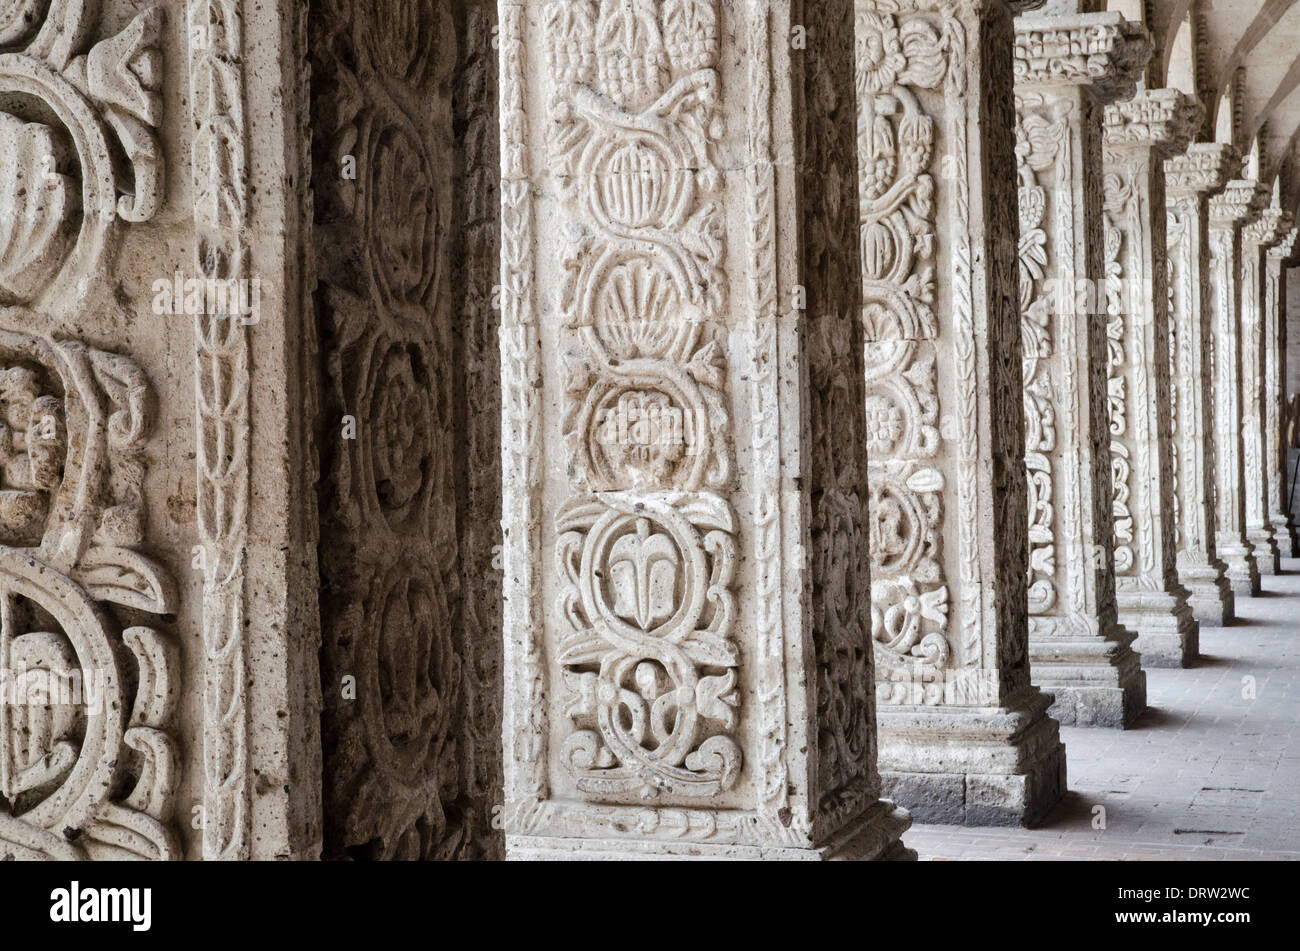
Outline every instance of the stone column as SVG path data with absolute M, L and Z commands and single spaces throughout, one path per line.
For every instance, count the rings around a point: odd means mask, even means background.
M 1011 19 L 1004 4 L 857 3 L 858 154 L 866 360 L 873 633 L 877 660 L 881 766 L 886 792 L 929 821 L 984 823 L 1033 821 L 1065 791 L 1065 761 L 1057 724 L 1045 713 L 1051 700 L 1030 683 L 1027 649 L 1024 429 L 1015 241 L 1014 122 Z M 1046 58 L 1069 53 L 1069 35 L 1044 37 Z
M 1243 482 L 1246 501 L 1246 537 L 1253 550 L 1260 575 L 1272 575 L 1280 572 L 1280 549 L 1268 502 L 1271 475 L 1268 470 L 1268 444 L 1272 436 L 1268 428 L 1267 394 L 1275 389 L 1266 376 L 1270 352 L 1276 352 L 1266 306 L 1266 271 L 1265 256 L 1268 248 L 1282 240 L 1293 226 L 1291 215 L 1275 207 L 1265 208 L 1258 219 L 1245 226 L 1241 235 L 1241 306 Z
M 509 858 L 711 857 L 775 858 L 902 857 L 907 814 L 879 798 L 870 642 L 864 396 L 856 239 L 852 11 L 848 0 L 802 4 L 700 0 L 531 0 L 500 5 L 503 507 L 505 592 L 504 827 Z M 941 59 L 938 38 L 925 34 L 930 64 Z
M 1264 380 L 1265 416 L 1264 420 L 1267 512 L 1282 546 L 1295 558 L 1300 536 L 1289 501 L 1290 485 L 1288 468 L 1286 464 L 1285 401 L 1284 382 L 1287 376 L 1285 282 L 1287 263 L 1300 245 L 1300 231 L 1293 227 L 1281 240 L 1267 249 L 1265 280 L 1265 373 Z
M 1151 51 L 1144 29 L 1115 13 L 1069 16 L 1028 15 L 1017 18 L 1016 95 L 1020 226 L 1019 271 L 1029 524 L 1029 652 L 1034 683 L 1056 697 L 1050 714 L 1065 725 L 1124 727 L 1145 709 L 1145 675 L 1131 646 L 1135 635 L 1119 624 L 1116 612 L 1108 418 L 1106 400 L 1107 348 L 1104 322 L 1089 318 L 1086 290 L 1102 280 L 1102 109 L 1109 101 L 1134 95 L 1134 84 Z M 1075 57 L 1044 55 L 1047 44 L 1068 42 L 1080 51 Z
M 1165 161 L 1170 338 L 1171 415 L 1175 542 L 1178 578 L 1187 589 L 1193 614 L 1200 622 L 1223 626 L 1234 618 L 1234 594 L 1216 550 L 1213 496 L 1214 470 L 1215 391 L 1210 356 L 1214 320 L 1210 307 L 1208 232 L 1208 195 L 1221 189 L 1240 164 L 1231 146 L 1213 143 L 1193 143 L 1186 152 Z
M 1107 106 L 1105 142 L 1106 279 L 1112 479 L 1114 496 L 1116 580 L 1120 620 L 1138 634 L 1137 648 L 1147 666 L 1186 666 L 1197 656 L 1199 627 L 1187 603 L 1188 593 L 1179 580 L 1175 568 L 1173 459 L 1170 422 L 1169 329 L 1166 263 L 1164 158 L 1184 150 L 1202 112 L 1198 103 L 1175 89 L 1143 90 L 1132 100 Z
M 1265 197 L 1257 191 L 1255 182 L 1245 179 L 1232 179 L 1221 192 L 1209 199 L 1209 229 L 1211 306 L 1214 316 L 1212 352 L 1215 415 L 1214 420 L 1216 551 L 1227 567 L 1227 577 L 1237 597 L 1260 594 L 1259 572 L 1253 548 L 1247 542 L 1245 531 L 1246 507 L 1242 453 L 1242 391 L 1241 304 L 1239 284 L 1240 228 L 1258 215 Z

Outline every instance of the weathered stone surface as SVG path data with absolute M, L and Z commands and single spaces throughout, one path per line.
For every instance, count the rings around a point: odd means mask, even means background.
M 1201 105 L 1176 89 L 1142 90 L 1133 99 L 1106 107 L 1104 156 L 1105 174 L 1107 336 L 1110 354 L 1108 379 L 1115 528 L 1115 569 L 1120 621 L 1139 635 L 1135 646 L 1147 666 L 1187 666 L 1196 658 L 1198 629 L 1176 570 L 1175 529 L 1174 447 L 1172 442 L 1164 159 L 1183 151 L 1201 118 Z
M 1268 443 L 1279 430 L 1277 416 L 1271 416 L 1267 407 L 1278 369 L 1273 363 L 1276 350 L 1276 329 L 1268 313 L 1266 255 L 1269 248 L 1283 241 L 1295 222 L 1291 215 L 1271 203 L 1256 220 L 1246 225 L 1241 234 L 1241 323 L 1243 418 L 1242 430 L 1244 487 L 1246 498 L 1246 536 L 1253 549 L 1260 574 L 1276 574 L 1280 569 L 1280 551 L 1275 526 L 1269 510 L 1269 485 L 1276 480 L 1270 476 Z
M 499 517 L 499 353 L 492 296 L 497 276 L 497 160 L 494 94 L 493 6 L 434 1 L 397 5 L 321 0 L 309 16 L 312 54 L 313 182 L 318 282 L 315 297 L 321 390 L 316 433 L 321 462 L 320 511 L 325 852 L 328 858 L 492 858 L 502 853 L 501 835 L 491 827 L 492 810 L 500 801 L 500 572 L 493 565 Z
M 1265 354 L 1263 431 L 1265 442 L 1265 486 L 1267 515 L 1276 532 L 1279 545 L 1284 552 L 1294 553 L 1300 542 L 1300 536 L 1291 506 L 1289 474 L 1285 444 L 1287 421 L 1300 425 L 1300 420 L 1289 421 L 1284 381 L 1287 377 L 1287 309 L 1285 305 L 1285 285 L 1286 263 L 1300 248 L 1300 230 L 1294 227 L 1266 250 L 1264 313 Z
M 1015 244 L 1015 181 L 994 171 L 1015 160 L 1011 18 L 999 3 L 980 9 L 949 3 L 857 3 L 858 152 L 867 384 L 872 633 L 876 649 L 882 773 L 889 788 L 921 795 L 899 801 L 924 819 L 1030 821 L 1064 792 L 1064 751 L 1043 694 L 1030 683 L 1027 652 L 1024 436 Z M 969 800 L 969 777 L 1002 776 L 1018 787 L 1002 802 Z M 962 802 L 934 806 L 944 790 L 961 790 Z
M 1103 282 L 1101 109 L 1117 95 L 1128 94 L 1150 48 L 1145 32 L 1114 13 L 1017 20 L 1017 77 L 1016 92 L 1020 225 L 1019 272 L 1029 517 L 1029 652 L 1034 683 L 1056 697 L 1050 714 L 1062 724 L 1125 727 L 1145 708 L 1145 677 L 1132 646 L 1135 635 L 1120 624 L 1116 614 L 1108 416 L 1105 394 L 1108 361 L 1105 322 L 1089 317 L 1096 305 L 1088 291 Z M 1054 59 L 1029 69 L 1044 34 L 1070 33 L 1088 52 L 1088 69 L 1067 68 Z
M 1259 595 L 1259 571 L 1253 546 L 1247 542 L 1242 427 L 1243 409 L 1241 321 L 1242 311 L 1240 282 L 1241 228 L 1258 216 L 1266 199 L 1253 180 L 1233 179 L 1209 201 L 1209 228 L 1211 291 L 1211 306 L 1215 322 L 1212 359 L 1214 369 L 1216 477 L 1215 481 L 1216 551 L 1227 567 L 1227 576 L 1237 597 Z
M 1214 477 L 1215 390 L 1211 357 L 1214 314 L 1210 307 L 1208 196 L 1217 193 L 1238 170 L 1240 160 L 1231 146 L 1211 143 L 1193 143 L 1185 153 L 1166 159 L 1166 237 L 1169 266 L 1171 417 L 1175 539 L 1178 577 L 1189 593 L 1188 603 L 1198 621 L 1215 625 L 1230 624 L 1234 616 L 1234 593 L 1216 549 L 1213 497 Z
M 856 220 L 851 5 L 845 0 L 804 6 L 804 27 L 822 39 L 793 56 L 789 5 L 762 2 L 592 3 L 576 1 L 501 5 L 503 514 L 505 533 L 505 836 L 511 858 L 611 857 L 897 858 L 908 814 L 878 799 L 869 610 L 866 448 Z

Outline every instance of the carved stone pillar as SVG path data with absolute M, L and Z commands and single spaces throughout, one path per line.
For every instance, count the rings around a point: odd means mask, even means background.
M 1056 696 L 1050 714 L 1063 724 L 1124 727 L 1145 708 L 1145 675 L 1131 646 L 1135 635 L 1119 624 L 1116 614 L 1108 416 L 1106 400 L 1107 346 L 1104 322 L 1089 318 L 1085 289 L 1102 283 L 1102 108 L 1114 99 L 1132 96 L 1136 79 L 1151 52 L 1144 29 L 1115 13 L 1067 16 L 1024 16 L 1017 18 L 1016 97 L 1020 224 L 1019 277 L 1029 513 L 1029 651 L 1034 684 Z M 1087 53 L 1087 69 L 1080 58 L 1044 55 L 1047 44 L 1067 42 Z
M 309 230 L 306 83 L 292 65 L 304 58 L 304 5 L 213 0 L 158 3 L 55 1 L 4 3 L 0 18 L 0 538 L 0 859 L 299 859 L 319 856 L 321 829 L 315 477 L 309 437 L 313 371 L 306 349 L 312 268 L 302 242 Z
M 1231 145 L 1195 142 L 1186 152 L 1165 161 L 1170 336 L 1171 414 L 1175 539 L 1178 577 L 1189 592 L 1189 603 L 1198 621 L 1215 625 L 1230 623 L 1234 616 L 1234 596 L 1223 562 L 1217 557 L 1213 498 L 1214 470 L 1215 391 L 1211 355 L 1213 316 L 1210 307 L 1208 229 L 1208 195 L 1221 189 L 1240 164 Z
M 1199 103 L 1174 89 L 1143 90 L 1133 99 L 1107 106 L 1105 128 L 1106 292 L 1112 477 L 1114 497 L 1116 582 L 1120 621 L 1138 634 L 1136 648 L 1147 666 L 1186 666 L 1197 656 L 1199 627 L 1187 603 L 1188 594 L 1176 574 L 1172 432 L 1170 425 L 1169 331 L 1166 259 L 1164 158 L 1184 150 L 1201 114 Z
M 1237 597 L 1259 595 L 1260 579 L 1253 547 L 1248 544 L 1245 533 L 1246 501 L 1244 490 L 1242 423 L 1242 391 L 1241 300 L 1239 284 L 1240 228 L 1258 215 L 1265 199 L 1252 180 L 1234 179 L 1228 182 L 1223 191 L 1209 199 L 1210 297 L 1214 320 L 1212 359 L 1214 371 L 1214 420 L 1216 551 L 1227 567 L 1227 577 Z
M 498 344 L 493 288 L 498 282 L 494 3 L 410 0 L 397 6 L 352 0 L 315 0 L 308 18 L 312 60 L 312 174 L 317 282 L 314 306 L 321 386 L 316 441 L 322 476 L 318 489 L 321 574 L 325 858 L 474 859 L 499 857 L 503 843 L 492 817 L 500 802 L 500 573 L 492 553 L 499 542 Z
M 1276 363 L 1276 325 L 1269 318 L 1266 304 L 1267 288 L 1265 255 L 1269 248 L 1283 239 L 1293 226 L 1292 215 L 1275 207 L 1264 209 L 1258 219 L 1245 226 L 1241 236 L 1241 310 L 1243 483 L 1246 500 L 1246 537 L 1253 550 L 1260 575 L 1274 575 L 1280 570 L 1280 552 L 1276 530 L 1268 504 L 1272 476 L 1268 469 L 1269 445 L 1273 435 L 1267 428 L 1270 415 L 1267 407 L 1268 393 L 1277 393 L 1276 384 L 1266 378 L 1269 362 Z
M 1300 230 L 1292 228 L 1281 240 L 1267 249 L 1266 258 L 1264 314 L 1265 318 L 1265 365 L 1264 384 L 1265 414 L 1264 421 L 1267 511 L 1281 544 L 1295 558 L 1300 536 L 1289 501 L 1290 487 L 1286 463 L 1285 432 L 1285 401 L 1284 382 L 1287 377 L 1285 283 L 1287 263 L 1300 245 Z
M 927 820 L 978 823 L 1033 821 L 1065 791 L 1065 761 L 1057 724 L 1045 712 L 1051 700 L 1030 683 L 1027 653 L 1024 433 L 1015 240 L 1014 123 L 1011 17 L 1002 2 L 979 6 L 921 0 L 915 3 L 857 3 L 858 154 L 866 358 L 872 578 L 872 626 L 877 662 L 881 766 L 886 792 Z M 1068 55 L 1071 37 L 1045 36 L 1043 57 Z
M 505 834 L 510 858 L 652 856 L 756 858 L 900 857 L 908 815 L 879 799 L 870 641 L 862 335 L 858 307 L 851 4 L 691 0 L 533 0 L 500 5 L 503 503 L 505 591 Z M 792 45 L 796 25 L 817 41 Z

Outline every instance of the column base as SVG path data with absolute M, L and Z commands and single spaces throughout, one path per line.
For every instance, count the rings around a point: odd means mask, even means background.
M 1300 535 L 1297 531 L 1297 527 L 1293 518 L 1290 514 L 1270 516 L 1279 550 L 1284 554 L 1289 551 L 1292 558 L 1299 557 L 1298 549 L 1300 545 Z
M 1146 677 L 1140 665 L 1139 655 L 1130 648 L 1136 635 L 1117 623 L 1107 637 L 1090 631 L 1098 626 L 1093 619 L 1037 618 L 1030 619 L 1029 654 L 1032 674 L 1036 687 L 1056 698 L 1048 712 L 1060 725 L 1125 729 L 1146 709 Z
M 1247 541 L 1251 548 L 1260 575 L 1272 576 L 1280 573 L 1280 550 L 1272 526 L 1248 528 L 1246 535 Z
M 859 861 L 914 861 L 918 855 L 901 842 L 902 833 L 913 823 L 913 817 L 890 801 L 878 800 L 857 819 L 824 845 L 815 847 L 768 846 L 693 842 L 687 843 L 664 840 L 608 838 L 577 838 L 525 835 L 506 835 L 506 856 L 508 861 L 648 861 L 679 860 L 812 861 L 848 860 Z
M 1194 617 L 1184 594 L 1174 595 L 1164 591 L 1139 591 L 1124 590 L 1116 592 L 1120 622 L 1138 633 L 1133 647 L 1139 654 L 1145 667 L 1189 667 L 1199 654 L 1199 625 Z
M 1245 546 L 1242 539 L 1230 536 L 1216 538 L 1216 553 L 1225 565 L 1225 575 L 1236 597 L 1257 597 L 1261 591 L 1260 577 L 1253 551 Z
M 1033 825 L 1057 802 L 1066 790 L 1066 760 L 1057 722 L 1046 713 L 1054 698 L 1032 687 L 1015 702 L 1002 707 L 878 707 L 880 767 L 883 793 L 903 805 L 917 821 L 969 825 Z
M 1177 576 L 1188 592 L 1188 604 L 1196 620 L 1200 623 L 1215 626 L 1224 626 L 1232 623 L 1235 618 L 1235 598 L 1232 586 L 1226 575 L 1225 567 L 1221 562 L 1205 560 L 1198 562 L 1179 562 Z

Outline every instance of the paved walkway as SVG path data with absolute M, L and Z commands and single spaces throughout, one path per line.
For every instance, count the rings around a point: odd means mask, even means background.
M 1300 560 L 1283 558 L 1283 575 L 1263 578 L 1264 594 L 1237 601 L 1238 622 L 1228 628 L 1202 626 L 1199 664 L 1187 670 L 1148 669 L 1148 710 L 1130 731 L 1061 728 L 1067 749 L 1069 793 L 1037 829 L 976 829 L 916 824 L 903 838 L 925 860 L 994 859 L 1015 860 L 1114 859 L 1300 859 Z M 1094 828 L 1096 806 L 1104 808 L 1104 829 Z

